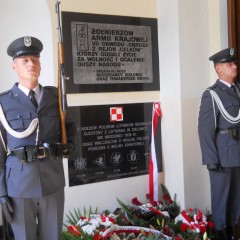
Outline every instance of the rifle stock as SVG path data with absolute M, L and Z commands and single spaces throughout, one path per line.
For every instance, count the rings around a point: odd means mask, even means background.
M 65 86 L 65 81 L 67 78 L 65 77 L 64 68 L 64 48 L 62 38 L 61 28 L 60 24 L 59 7 L 60 2 L 56 0 L 56 11 L 58 18 L 58 67 L 58 103 L 59 107 L 60 123 L 61 141 L 63 144 L 67 144 L 67 138 L 66 127 L 65 123 L 67 111 L 67 102 Z

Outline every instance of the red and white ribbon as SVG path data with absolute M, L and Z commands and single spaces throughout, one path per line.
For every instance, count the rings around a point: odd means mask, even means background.
M 193 214 L 193 220 L 186 211 L 182 211 L 175 219 L 175 222 L 181 221 L 186 224 L 189 225 L 189 228 L 198 233 L 199 231 L 200 233 L 200 227 L 202 226 L 206 226 L 207 222 L 206 221 L 206 216 L 204 216 L 200 210 L 197 210 L 197 214 Z
M 156 153 L 155 144 L 156 131 L 158 126 L 159 120 L 162 115 L 160 104 L 159 102 L 155 102 L 154 104 L 153 102 L 152 119 L 151 139 L 151 148 L 149 164 L 149 188 L 150 200 L 157 201 L 158 201 L 158 170 Z

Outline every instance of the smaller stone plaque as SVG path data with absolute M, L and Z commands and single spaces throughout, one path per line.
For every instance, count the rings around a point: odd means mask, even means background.
M 69 185 L 72 186 L 111 180 L 148 174 L 149 153 L 151 128 L 152 103 L 144 103 L 142 104 L 131 104 L 111 105 L 93 106 L 71 107 L 69 109 L 70 113 L 74 118 L 77 124 L 77 144 L 76 149 L 69 160 Z M 158 162 L 158 169 L 160 172 L 162 168 L 161 153 L 161 125 L 159 120 L 159 125 L 157 129 L 155 143 Z

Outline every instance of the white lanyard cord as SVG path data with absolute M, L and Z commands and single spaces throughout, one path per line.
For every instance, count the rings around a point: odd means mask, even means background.
M 224 118 L 229 122 L 235 124 L 240 122 L 240 108 L 239 111 L 238 116 L 236 117 L 231 116 L 226 110 L 222 103 L 222 102 L 216 92 L 212 90 L 209 90 L 212 97 L 215 101 L 219 110 Z M 215 121 L 216 123 L 216 118 Z M 213 104 L 214 106 L 214 103 Z
M 7 132 L 11 135 L 17 138 L 25 138 L 32 134 L 35 130 L 38 125 L 39 122 L 37 118 L 33 119 L 29 126 L 26 130 L 22 132 L 18 132 L 12 129 L 9 125 L 4 114 L 1 104 L 0 105 L 0 120 L 2 123 Z M 37 139 L 36 140 L 37 142 Z

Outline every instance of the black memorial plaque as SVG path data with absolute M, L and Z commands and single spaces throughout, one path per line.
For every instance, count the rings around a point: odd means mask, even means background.
M 140 104 L 132 104 L 110 105 L 92 106 L 70 107 L 69 111 L 76 121 L 77 127 L 77 145 L 75 150 L 69 161 L 69 185 L 73 186 L 111 180 L 148 174 L 149 152 L 149 148 L 151 129 L 152 103 L 142 103 Z M 162 168 L 161 157 L 161 125 L 159 120 L 155 142 L 158 162 L 158 169 L 160 172 Z
M 160 88 L 159 77 L 158 43 L 157 24 L 157 19 L 133 17 L 104 15 L 66 12 L 62 12 L 63 37 L 65 50 L 65 65 L 66 75 L 71 78 L 67 83 L 67 93 L 94 92 L 101 92 L 157 90 Z

